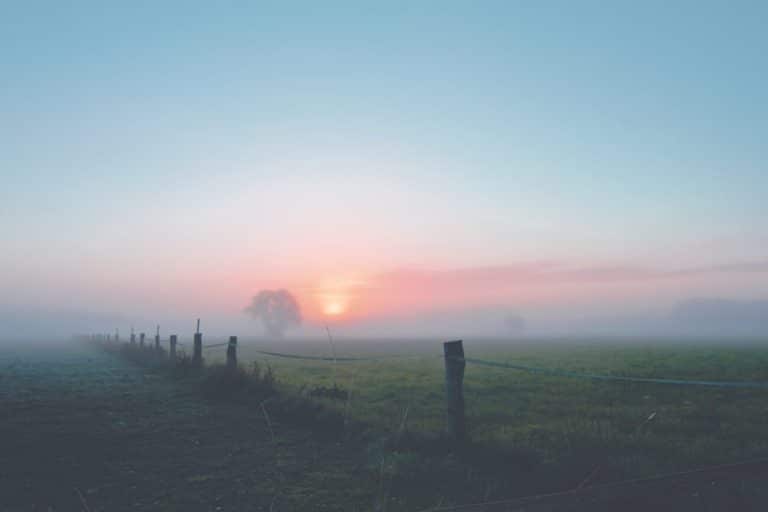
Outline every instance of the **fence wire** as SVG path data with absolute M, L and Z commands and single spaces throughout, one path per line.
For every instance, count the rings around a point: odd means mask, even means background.
M 517 364 L 498 362 L 466 357 L 464 358 L 451 358 L 454 360 L 489 367 L 502 368 L 552 376 L 592 380 L 646 383 L 673 385 L 688 385 L 727 388 L 737 388 L 768 389 L 768 382 L 752 381 L 721 381 L 651 378 L 600 374 L 584 373 L 565 370 L 536 367 Z
M 211 344 L 207 345 L 203 345 L 203 350 L 205 350 L 213 348 L 225 346 L 229 345 L 229 342 L 222 342 L 224 343 Z
M 377 361 L 393 359 L 408 358 L 412 358 L 433 357 L 429 356 L 407 354 L 400 354 L 370 357 L 330 356 L 308 356 L 297 354 L 284 353 L 254 349 L 248 350 L 264 355 L 291 359 L 315 361 L 336 362 L 356 362 Z
M 589 380 L 643 383 L 668 385 L 697 386 L 723 388 L 760 389 L 768 390 L 768 381 L 725 381 L 640 377 L 580 372 L 558 369 L 540 367 L 466 357 L 460 358 L 453 357 L 452 360 L 482 366 L 520 371 L 542 375 Z M 317 356 L 286 353 L 249 348 L 250 351 L 267 356 L 297 360 L 328 362 L 371 362 L 395 359 L 418 358 L 430 359 L 435 358 L 441 358 L 445 356 L 405 354 L 398 354 L 368 357 L 336 356 Z M 223 342 L 203 346 L 204 350 L 220 347 L 227 346 L 230 342 Z M 189 343 L 178 341 L 176 345 L 189 347 Z M 169 342 L 167 339 L 160 339 L 161 343 Z

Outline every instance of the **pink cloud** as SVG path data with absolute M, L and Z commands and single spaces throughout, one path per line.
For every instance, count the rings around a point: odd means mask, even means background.
M 439 287 L 459 285 L 463 286 L 492 283 L 501 283 L 535 285 L 578 283 L 589 283 L 654 280 L 683 277 L 690 277 L 729 273 L 759 273 L 768 272 L 768 260 L 757 262 L 745 262 L 698 267 L 668 269 L 627 265 L 583 267 L 571 267 L 565 264 L 549 262 L 516 263 L 508 265 L 460 268 L 445 270 L 413 269 L 399 269 L 379 274 L 374 281 L 379 287 L 400 286 L 434 286 Z
M 442 270 L 419 268 L 401 268 L 380 273 L 365 282 L 349 290 L 357 299 L 357 305 L 363 316 L 399 313 L 446 307 L 503 304 L 537 304 L 567 300 L 572 301 L 582 300 L 591 296 L 621 297 L 660 289 L 661 283 L 740 274 L 768 273 L 768 261 L 733 263 L 701 267 L 676 268 L 624 265 L 596 266 L 573 266 L 558 262 L 537 261 L 494 266 L 468 267 Z

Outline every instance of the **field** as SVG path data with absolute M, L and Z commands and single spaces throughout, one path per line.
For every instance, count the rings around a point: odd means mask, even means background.
M 718 464 L 748 461 L 768 456 L 765 427 L 768 416 L 768 389 L 734 389 L 597 381 L 550 376 L 467 364 L 464 386 L 471 443 L 457 448 L 444 440 L 444 402 L 442 346 L 437 341 L 368 343 L 336 341 L 336 355 L 381 359 L 362 361 L 311 361 L 265 356 L 258 349 L 327 357 L 331 352 L 327 342 L 285 342 L 268 346 L 246 341 L 239 346 L 239 365 L 273 369 L 279 398 L 267 401 L 242 393 L 206 394 L 212 373 L 169 372 L 163 365 L 141 367 L 93 347 L 63 347 L 0 352 L 0 446 L 3 459 L 0 474 L 0 510 L 436 510 L 456 504 L 475 503 L 570 490 Z M 731 345 L 571 343 L 505 343 L 467 340 L 465 356 L 549 368 L 644 377 L 768 382 L 768 350 L 758 345 Z M 767 502 L 764 473 L 741 476 L 736 483 L 691 481 L 686 487 L 654 491 L 658 506 L 694 510 L 732 507 L 761 510 Z M 630 496 L 603 505 L 561 507 L 555 510 L 634 510 Z M 222 348 L 205 351 L 208 364 L 224 357 Z
M 273 441 L 261 411 L 241 404 L 201 398 L 199 378 L 174 378 L 155 370 L 136 367 L 94 347 L 77 346 L 0 349 L 0 511 L 32 511 L 112 511 L 133 510 L 178 511 L 299 510 L 366 510 L 375 492 L 375 479 L 360 469 L 366 462 L 353 442 L 343 446 L 318 439 L 307 429 L 287 423 L 274 423 L 280 437 Z
M 550 376 L 467 364 L 464 382 L 467 417 L 472 441 L 516 453 L 539 471 L 558 475 L 560 489 L 579 484 L 588 474 L 593 484 L 768 456 L 768 389 L 736 389 L 644 383 L 608 382 Z M 271 365 L 281 384 L 293 392 L 310 393 L 318 387 L 331 388 L 335 385 L 350 393 L 349 399 L 320 399 L 328 406 L 383 432 L 433 436 L 445 428 L 444 366 L 440 342 L 390 343 L 384 341 L 367 347 L 355 342 L 336 343 L 337 354 L 383 358 L 372 362 L 303 361 L 259 355 L 243 345 L 240 361 Z M 768 347 L 757 344 L 692 344 L 668 342 L 616 344 L 608 343 L 507 343 L 466 341 L 466 357 L 583 372 L 641 377 L 725 381 L 768 381 Z M 282 352 L 330 356 L 328 343 L 286 344 Z M 404 352 L 415 357 L 390 357 Z

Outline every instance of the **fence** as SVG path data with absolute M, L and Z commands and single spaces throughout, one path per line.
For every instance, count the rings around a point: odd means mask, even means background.
M 197 319 L 197 329 L 193 336 L 193 350 L 191 359 L 194 366 L 202 367 L 204 360 L 202 351 L 220 347 L 226 347 L 226 367 L 233 369 L 237 367 L 237 352 L 238 336 L 230 336 L 227 342 L 203 345 L 203 336 L 200 330 L 200 320 Z M 146 333 L 139 333 L 138 349 L 152 351 L 157 357 L 165 357 L 166 352 L 161 345 L 168 343 L 167 358 L 171 361 L 178 360 L 179 346 L 184 346 L 184 342 L 179 342 L 177 333 L 170 335 L 167 340 L 160 338 L 160 327 L 158 324 L 154 338 L 154 347 L 152 348 L 145 344 Z M 114 334 L 93 334 L 86 337 L 92 341 L 110 344 L 120 342 L 119 330 Z M 136 335 L 131 328 L 129 345 L 136 345 Z
M 574 488 L 552 493 L 527 496 L 507 500 L 433 509 L 457 512 L 505 512 L 539 506 L 569 506 L 575 503 L 589 504 L 597 500 L 633 497 L 641 501 L 649 491 L 662 494 L 695 484 L 704 487 L 713 486 L 716 478 L 718 482 L 738 481 L 745 475 L 768 474 L 768 458 L 759 458 L 741 462 L 670 473 L 659 473 L 654 476 L 594 484 L 594 473 L 600 469 L 599 464 Z M 526 373 L 539 376 L 602 382 L 621 382 L 655 386 L 725 389 L 745 389 L 768 390 L 768 382 L 758 380 L 749 381 L 658 378 L 583 372 L 475 358 L 466 355 L 463 341 L 457 340 L 443 343 L 444 378 L 445 404 L 445 432 L 457 443 L 467 442 L 469 437 L 465 416 L 464 375 L 467 365 Z M 327 356 L 297 354 L 250 348 L 249 351 L 269 357 L 327 363 L 349 362 L 353 364 L 359 362 L 388 360 L 411 357 L 424 357 L 411 354 L 386 355 L 375 357 Z M 227 346 L 227 367 L 231 369 L 237 366 L 237 337 L 233 336 L 226 342 L 218 342 L 205 345 L 199 329 L 193 336 L 193 360 L 202 366 L 204 351 Z M 169 349 L 167 357 L 173 360 L 176 356 L 176 345 L 183 345 L 175 334 L 168 338 Z M 155 353 L 165 357 L 165 352 L 159 347 L 167 341 L 160 340 L 159 329 L 155 333 Z M 93 336 L 97 340 L 113 340 L 109 335 Z M 136 343 L 132 334 L 131 343 Z
M 463 341 L 457 340 L 443 343 L 443 355 L 445 371 L 445 430 L 449 437 L 459 442 L 468 440 L 468 435 L 465 416 L 465 406 L 463 384 L 466 364 L 526 372 L 538 375 L 597 381 L 643 383 L 657 385 L 684 386 L 700 386 L 713 388 L 768 389 L 768 382 L 756 381 L 725 381 L 638 377 L 606 374 L 585 373 L 479 359 L 465 356 Z M 198 319 L 197 329 L 193 336 L 191 361 L 193 366 L 200 367 L 204 362 L 203 351 L 226 346 L 226 366 L 231 369 L 237 368 L 237 356 L 238 340 L 237 336 L 230 336 L 228 341 L 204 345 Z M 387 355 L 375 357 L 325 356 L 307 355 L 252 349 L 253 352 L 272 357 L 320 362 L 354 362 L 388 360 L 397 358 L 418 357 L 409 354 Z M 185 344 L 178 341 L 178 335 L 169 335 L 168 341 L 169 348 L 167 357 L 173 361 L 179 356 L 177 346 Z M 166 356 L 161 344 L 167 341 L 160 338 L 160 327 L 157 326 L 154 342 L 154 350 L 157 355 Z M 92 335 L 91 339 L 98 341 L 119 342 L 119 330 L 114 337 L 110 335 Z M 145 333 L 139 333 L 139 347 L 150 350 L 144 343 Z M 136 345 L 135 333 L 131 330 L 130 344 Z

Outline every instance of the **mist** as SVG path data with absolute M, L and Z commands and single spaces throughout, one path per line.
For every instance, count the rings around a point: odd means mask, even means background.
M 329 324 L 334 336 L 341 338 L 436 338 L 477 337 L 507 339 L 585 337 L 646 338 L 716 338 L 724 340 L 768 337 L 768 300 L 736 300 L 720 298 L 691 298 L 651 312 L 646 308 L 626 308 L 608 313 L 592 308 L 535 307 L 512 307 L 501 306 L 440 309 L 408 314 L 389 315 Z M 65 309 L 6 308 L 0 309 L 0 340 L 23 340 L 27 343 L 46 342 L 69 339 L 73 334 L 115 334 L 117 330 L 122 338 L 126 340 L 132 325 L 135 331 L 154 335 L 156 324 L 161 326 L 161 335 L 178 334 L 184 339 L 195 331 L 195 315 L 168 314 L 157 317 Z M 201 312 L 202 330 L 209 338 L 235 335 L 267 341 L 277 341 L 290 338 L 321 338 L 325 336 L 325 323 L 315 319 L 303 319 L 298 301 L 288 290 L 261 290 L 241 313 L 223 314 L 217 311 Z

